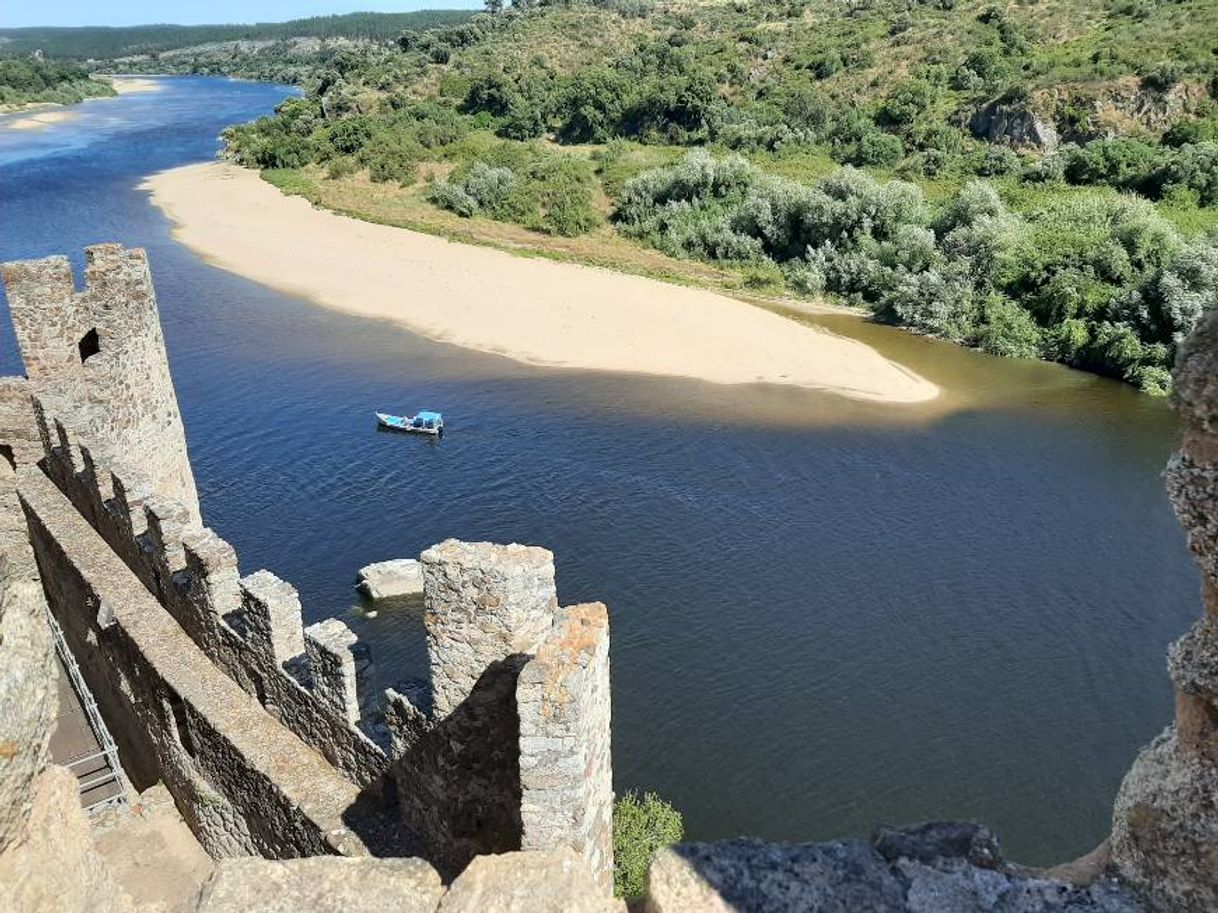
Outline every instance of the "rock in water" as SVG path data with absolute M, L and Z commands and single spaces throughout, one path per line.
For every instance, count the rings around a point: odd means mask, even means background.
M 419 561 L 414 559 L 397 559 L 367 565 L 359 571 L 358 589 L 373 600 L 401 596 L 422 594 L 423 590 L 423 582 L 422 567 Z

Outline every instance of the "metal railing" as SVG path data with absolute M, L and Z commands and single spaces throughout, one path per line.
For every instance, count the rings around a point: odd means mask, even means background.
M 82 796 L 87 792 L 112 782 L 117 785 L 118 793 L 84 806 L 86 812 L 91 814 L 106 808 L 126 805 L 130 787 L 123 772 L 116 746 L 103 720 L 99 709 L 67 644 L 61 627 L 48 607 L 46 614 L 47 620 L 52 633 L 56 651 L 69 678 L 100 748 L 98 752 L 68 761 L 66 766 L 79 776 L 75 768 L 85 763 L 104 758 L 109 769 L 93 779 L 79 782 Z

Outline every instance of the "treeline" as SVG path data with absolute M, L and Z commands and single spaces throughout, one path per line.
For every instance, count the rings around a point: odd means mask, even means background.
M 502 220 L 554 235 L 580 235 L 603 227 L 674 256 L 715 262 L 766 293 L 829 294 L 869 308 L 881 318 L 1005 356 L 1050 358 L 1164 393 L 1176 343 L 1202 311 L 1218 304 L 1218 61 L 1207 49 L 1218 36 L 1218 17 L 1194 18 L 1211 0 L 1160 0 L 1136 6 L 1091 0 L 1033 10 L 975 0 L 855 0 L 847 17 L 830 0 L 774 0 L 698 5 L 657 0 L 557 0 L 481 13 L 457 25 L 403 32 L 395 46 L 336 54 L 315 72 L 305 97 L 285 103 L 276 115 L 228 132 L 230 153 L 248 166 L 313 169 L 335 181 L 362 174 L 463 217 Z M 1012 145 L 1036 118 L 1035 105 L 1050 105 L 1064 142 L 1051 153 Z M 1011 132 L 986 141 L 972 119 L 997 105 Z M 1110 17 L 1102 30 L 1090 25 L 1100 13 Z
M 84 69 L 74 64 L 29 58 L 0 57 L 0 105 L 11 106 L 33 103 L 48 103 L 71 104 L 87 98 L 114 95 L 115 91 L 108 83 L 91 78 Z
M 431 103 L 414 104 L 402 110 L 373 115 L 354 115 L 329 123 L 316 99 L 291 99 L 280 106 L 277 116 L 230 128 L 224 133 L 229 152 L 241 164 L 264 168 L 295 168 L 313 164 L 322 165 L 333 180 L 366 168 L 371 181 L 409 186 L 417 179 L 420 164 L 429 160 L 459 163 L 448 180 L 435 183 L 429 196 L 436 205 L 467 217 L 482 215 L 550 234 L 572 236 L 585 233 L 602 222 L 593 203 L 599 185 L 589 160 L 546 149 L 539 144 L 487 143 L 476 132 L 475 122 L 449 107 Z
M 474 14 L 467 10 L 422 10 L 408 13 L 357 13 L 307 18 L 275 23 L 235 24 L 186 26 L 162 24 L 125 27 L 40 27 L 0 29 L 0 38 L 6 53 L 21 54 L 39 51 L 50 57 L 77 59 L 103 59 L 155 53 L 212 43 L 238 40 L 273 41 L 299 37 L 393 40 L 405 30 L 460 24 Z
M 941 205 L 931 205 L 917 186 L 901 181 L 881 182 L 849 167 L 811 184 L 769 176 L 738 156 L 722 159 L 695 151 L 677 165 L 644 173 L 626 184 L 616 214 L 623 231 L 673 255 L 751 265 L 757 284 L 788 285 L 812 296 L 827 291 L 872 309 L 879 317 L 1002 356 L 1045 358 L 1128 381 L 1151 393 L 1166 393 L 1176 346 L 1204 310 L 1218 307 L 1218 235 L 1187 240 L 1147 202 L 1101 193 L 1063 195 L 1023 215 L 1010 211 L 991 184 L 972 180 Z

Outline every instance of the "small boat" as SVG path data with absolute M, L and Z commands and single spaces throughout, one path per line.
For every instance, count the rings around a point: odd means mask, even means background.
M 398 416 L 376 412 L 379 426 L 387 429 L 405 432 L 432 435 L 438 437 L 442 435 L 444 430 L 443 416 L 439 413 L 431 411 L 421 411 L 412 417 Z

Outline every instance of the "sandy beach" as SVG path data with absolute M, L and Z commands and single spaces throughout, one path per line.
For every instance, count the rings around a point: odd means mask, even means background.
M 818 330 L 723 295 L 572 264 L 517 257 L 502 251 L 456 243 L 413 231 L 363 222 L 318 209 L 302 198 L 284 195 L 253 171 L 223 162 L 174 169 L 150 177 L 142 186 L 175 224 L 174 237 L 219 267 L 343 312 L 395 321 L 425 336 L 535 365 L 694 378 L 722 384 L 763 383 L 794 385 L 890 403 L 922 403 L 939 395 L 938 387 L 861 343 Z
M 106 77 L 97 77 L 107 79 L 119 95 L 152 92 L 159 91 L 161 87 L 154 79 L 138 76 L 115 75 Z
M 79 116 L 77 111 L 55 109 L 41 111 L 18 118 L 3 121 L 3 128 L 14 130 L 36 130 L 43 129 L 53 124 L 71 120 Z

